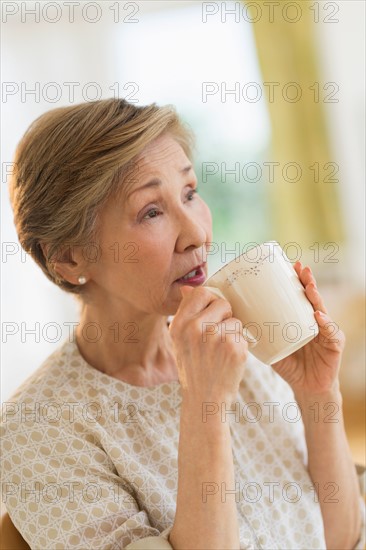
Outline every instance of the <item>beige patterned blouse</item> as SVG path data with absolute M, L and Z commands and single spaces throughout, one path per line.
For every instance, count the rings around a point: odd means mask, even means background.
M 99 550 L 170 548 L 168 536 L 174 522 L 177 491 L 177 460 L 181 395 L 179 382 L 170 382 L 151 387 L 136 387 L 104 374 L 87 364 L 80 354 L 75 342 L 64 341 L 3 405 L 1 424 L 3 501 L 13 522 L 32 549 L 90 549 Z M 227 411 L 222 405 L 206 407 L 205 414 L 221 414 L 223 421 L 230 422 L 235 473 L 235 487 L 217 488 L 208 479 L 201 496 L 207 500 L 220 490 L 223 498 L 236 498 L 241 549 L 326 549 L 321 512 L 306 467 L 307 455 L 302 422 L 290 388 L 273 370 L 250 355 L 237 399 Z

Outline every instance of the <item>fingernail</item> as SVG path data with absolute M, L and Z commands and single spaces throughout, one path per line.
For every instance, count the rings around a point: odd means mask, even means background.
M 320 317 L 325 318 L 327 315 L 324 313 L 320 311 L 318 311 L 319 316 L 322 316 Z

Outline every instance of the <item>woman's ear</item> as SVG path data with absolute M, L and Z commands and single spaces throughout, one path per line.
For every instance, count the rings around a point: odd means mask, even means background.
M 51 245 L 47 244 L 41 244 L 42 251 L 48 263 L 52 268 L 56 275 L 70 283 L 76 285 L 80 284 L 79 277 L 84 277 L 87 281 L 88 277 L 86 270 L 87 266 L 80 247 L 69 245 L 64 245 L 60 247 L 54 252 L 52 253 L 52 257 L 49 256 Z

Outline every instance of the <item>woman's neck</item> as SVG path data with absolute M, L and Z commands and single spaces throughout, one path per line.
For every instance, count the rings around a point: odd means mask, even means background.
M 169 333 L 167 317 L 159 315 L 146 315 L 134 321 L 126 319 L 113 320 L 102 312 L 92 312 L 91 308 L 84 307 L 79 324 L 76 330 L 76 342 L 80 353 L 87 363 L 98 370 L 108 375 L 136 386 L 152 386 L 166 382 L 178 380 L 178 372 L 171 338 Z

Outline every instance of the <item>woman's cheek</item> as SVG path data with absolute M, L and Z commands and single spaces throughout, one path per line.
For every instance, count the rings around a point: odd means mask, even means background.
M 210 235 L 211 238 L 212 236 L 212 216 L 211 211 L 209 207 L 206 202 L 202 201 L 202 207 L 203 217 L 205 220 L 207 224 L 207 228 L 206 226 L 207 231 Z

